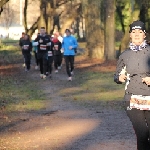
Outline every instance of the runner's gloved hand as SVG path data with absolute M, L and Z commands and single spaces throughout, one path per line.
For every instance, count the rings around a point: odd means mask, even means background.
M 119 77 L 119 81 L 121 82 L 125 82 L 127 78 L 128 77 L 124 74 L 121 74 Z
M 142 82 L 144 83 L 144 82 L 148 85 L 150 85 L 150 77 L 144 77 L 146 78 L 142 78 Z

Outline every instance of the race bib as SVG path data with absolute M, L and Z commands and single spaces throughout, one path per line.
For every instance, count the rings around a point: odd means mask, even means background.
M 150 96 L 135 95 L 132 95 L 130 101 L 130 107 L 131 109 L 134 108 L 142 110 L 150 110 Z
M 58 50 L 58 45 L 54 45 L 54 49 L 57 50 Z
M 41 43 L 40 48 L 40 50 L 46 50 L 46 45 L 42 45 Z
M 52 51 L 48 51 L 48 56 L 53 56 Z
M 28 50 L 29 49 L 29 45 L 24 45 L 23 48 L 24 50 Z

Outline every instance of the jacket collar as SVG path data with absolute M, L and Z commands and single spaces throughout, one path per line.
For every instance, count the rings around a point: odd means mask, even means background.
M 146 48 L 147 44 L 145 39 L 141 45 L 136 45 L 131 42 L 129 45 L 129 48 L 134 51 L 138 51 L 144 49 L 142 48 Z

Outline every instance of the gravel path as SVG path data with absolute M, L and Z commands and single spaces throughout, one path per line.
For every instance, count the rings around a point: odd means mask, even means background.
M 38 81 L 48 100 L 47 102 L 47 106 L 45 110 L 28 112 L 21 112 L 18 116 L 19 119 L 13 121 L 10 126 L 4 128 L 4 130 L 1 129 L 0 134 L 0 142 L 3 143 L 3 147 L 0 147 L 0 150 L 136 150 L 136 140 L 134 132 L 131 123 L 126 115 L 125 110 L 106 109 L 99 105 L 95 107 L 91 106 L 85 107 L 77 102 L 67 100 L 63 100 L 60 96 L 57 91 L 61 88 L 65 88 L 66 85 L 73 83 L 67 81 L 65 86 L 60 87 L 60 82 L 66 80 L 66 74 L 62 71 L 51 79 L 46 79 L 46 81 L 40 80 Z M 36 80 L 39 77 L 36 71 L 31 71 L 31 74 L 27 75 Z M 55 81 L 57 78 L 57 82 Z

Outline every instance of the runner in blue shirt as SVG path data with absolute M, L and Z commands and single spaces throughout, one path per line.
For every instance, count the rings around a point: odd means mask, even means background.
M 74 62 L 75 50 L 73 49 L 76 49 L 78 45 L 77 41 L 75 37 L 71 36 L 71 31 L 68 29 L 65 30 L 66 35 L 67 36 L 63 38 L 62 47 L 62 48 L 64 52 L 64 56 L 66 65 L 66 69 L 68 76 L 68 80 L 71 81 L 72 81 L 72 77 L 74 68 Z

